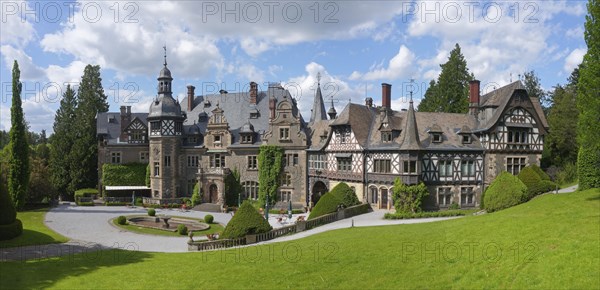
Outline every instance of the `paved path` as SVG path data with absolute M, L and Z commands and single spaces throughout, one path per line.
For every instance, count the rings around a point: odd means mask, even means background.
M 576 191 L 578 187 L 578 185 L 573 185 L 575 186 L 572 186 L 558 190 L 558 193 L 567 193 Z

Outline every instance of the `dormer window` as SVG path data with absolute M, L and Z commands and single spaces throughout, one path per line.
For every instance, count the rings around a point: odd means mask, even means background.
M 252 134 L 244 134 L 242 135 L 241 136 L 241 143 L 246 144 L 252 144 L 253 142 Z
M 250 118 L 253 119 L 257 119 L 259 117 L 258 114 L 259 116 L 258 112 L 253 112 L 251 113 L 250 114 Z
M 189 137 L 188 138 L 188 143 L 192 144 L 196 144 L 198 141 L 196 136 L 191 136 Z
M 435 143 L 441 143 L 443 139 L 441 133 L 432 133 L 432 142 Z
M 392 142 L 392 132 L 381 132 L 381 136 L 383 144 L 384 143 L 388 143 Z
M 471 136 L 469 135 L 462 135 L 462 143 L 465 144 L 470 144 L 471 142 Z

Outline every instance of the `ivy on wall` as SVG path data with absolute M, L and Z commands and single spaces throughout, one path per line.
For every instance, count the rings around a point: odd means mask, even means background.
M 282 169 L 283 151 L 281 147 L 273 145 L 264 145 L 260 147 L 258 158 L 259 180 L 259 202 L 261 206 L 265 204 L 267 195 L 269 196 L 269 205 L 274 205 L 277 197 L 277 190 L 279 186 L 279 177 Z
M 124 164 L 103 164 L 102 171 L 102 180 L 104 186 L 142 186 L 146 185 L 146 176 L 147 164 L 136 163 Z

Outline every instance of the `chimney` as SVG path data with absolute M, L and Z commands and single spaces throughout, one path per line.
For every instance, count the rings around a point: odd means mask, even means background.
M 472 115 L 477 116 L 480 104 L 480 81 L 478 80 L 473 80 L 469 82 L 469 113 Z
M 250 82 L 250 104 L 256 104 L 257 102 L 257 96 L 258 92 L 257 83 L 254 82 Z
M 126 131 L 125 130 L 131 121 L 131 106 L 120 106 L 120 132 L 119 141 L 122 142 L 127 142 L 128 140 L 128 135 Z
M 389 109 L 391 109 L 391 84 L 386 83 L 382 83 L 382 107 Z
M 194 99 L 195 91 L 195 87 L 191 85 L 188 85 L 187 88 L 187 99 L 188 111 L 192 111 L 194 106 Z
M 371 97 L 367 97 L 365 100 L 365 105 L 368 107 L 372 107 L 373 105 L 373 99 Z
M 276 109 L 276 100 L 272 95 L 269 100 L 270 118 L 271 120 L 275 119 Z

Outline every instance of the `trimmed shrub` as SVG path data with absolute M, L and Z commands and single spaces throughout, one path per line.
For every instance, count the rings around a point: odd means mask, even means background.
M 0 240 L 8 240 L 12 239 L 21 235 L 23 231 L 23 227 L 22 223 L 19 219 L 15 219 L 12 223 L 4 225 L 0 225 Z
M 308 218 L 309 219 L 313 219 L 327 214 L 332 213 L 337 211 L 339 206 L 342 202 L 334 195 L 329 192 L 323 195 L 312 210 Z
M 514 206 L 524 202 L 527 200 L 527 188 L 519 178 L 505 171 L 496 177 L 496 178 L 487 189 L 484 196 L 485 200 L 484 203 L 485 207 L 484 209 L 488 212 L 493 212 Z
M 460 207 L 457 202 L 452 202 L 450 206 L 449 205 L 449 210 L 456 210 L 460 209 Z
M 148 216 L 155 216 L 156 214 L 156 213 L 155 209 L 151 208 L 147 211 Z
M 577 168 L 577 172 L 579 183 L 578 190 L 583 190 L 591 188 L 600 188 L 600 150 L 597 148 L 590 148 L 581 146 L 578 153 Z
M 192 207 L 193 207 L 202 203 L 202 196 L 199 189 L 198 183 L 196 183 L 193 188 L 193 193 L 191 199 L 191 203 Z
M 348 207 L 360 204 L 360 202 L 357 197 L 355 192 L 354 192 L 346 183 L 342 182 L 338 184 L 329 192 L 333 195 L 339 200 L 344 207 Z
M 77 202 L 76 204 L 79 206 L 94 206 L 94 202 L 90 201 L 91 202 Z
M 209 224 L 212 224 L 214 220 L 214 217 L 212 215 L 208 214 L 206 216 L 205 214 L 204 221 L 205 222 Z
M 98 194 L 98 190 L 95 188 L 83 188 L 85 189 L 80 189 L 75 191 L 74 195 L 75 201 L 77 201 L 79 197 L 93 197 L 93 196 Z
M 250 203 L 245 200 L 243 203 L 227 225 L 221 236 L 226 239 L 230 239 L 242 237 L 248 234 L 255 234 L 269 232 L 272 228 L 270 225 Z
M 117 218 L 117 222 L 119 225 L 123 225 L 127 224 L 127 220 L 125 216 L 120 216 Z
M 518 176 L 521 181 L 526 185 L 527 190 L 528 200 L 542 193 L 545 193 L 554 190 L 557 185 L 548 179 L 550 178 L 538 167 L 534 165 L 523 168 Z M 542 172 L 547 179 L 542 179 L 542 177 L 538 174 L 538 170 Z
M 177 232 L 181 235 L 187 235 L 188 231 L 188 229 L 185 225 L 181 224 L 179 224 L 177 228 Z
M 543 180 L 551 181 L 551 179 L 548 174 L 538 166 L 534 164 L 534 165 L 529 166 L 538 174 L 538 176 Z

